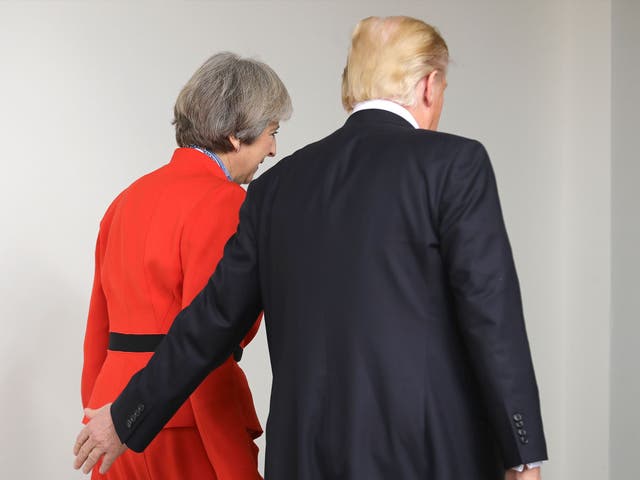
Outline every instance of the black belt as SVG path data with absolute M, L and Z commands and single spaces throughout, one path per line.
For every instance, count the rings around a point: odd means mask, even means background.
M 111 332 L 109 335 L 109 350 L 128 352 L 154 352 L 162 340 L 166 336 L 163 334 L 124 334 Z
M 154 352 L 162 340 L 166 336 L 163 334 L 126 334 L 110 332 L 109 337 L 109 344 L 108 349 L 113 351 L 134 352 Z M 243 353 L 243 347 L 237 346 L 233 354 L 234 359 L 237 363 L 241 360 Z

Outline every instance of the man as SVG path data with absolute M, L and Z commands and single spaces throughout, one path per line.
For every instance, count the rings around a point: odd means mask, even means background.
M 140 452 L 206 374 L 232 353 L 260 310 L 264 307 L 273 375 L 271 406 L 267 427 L 266 480 L 366 480 L 540 479 L 538 462 L 547 459 L 536 384 L 523 319 L 518 282 L 502 218 L 495 181 L 486 151 L 477 141 L 435 132 L 442 108 L 449 51 L 435 28 L 408 17 L 366 18 L 356 26 L 343 79 L 343 104 L 352 114 L 344 126 L 331 135 L 292 154 L 252 183 L 240 214 L 240 224 L 211 280 L 190 306 L 181 313 L 146 368 L 136 375 L 115 402 L 98 411 L 76 441 L 76 467 L 90 468 L 106 453 L 101 469 L 106 469 L 126 446 Z

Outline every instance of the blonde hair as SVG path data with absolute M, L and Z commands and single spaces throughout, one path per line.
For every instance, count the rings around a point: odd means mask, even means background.
M 269 124 L 288 119 L 292 112 L 291 100 L 284 84 L 275 72 L 265 63 L 228 52 L 222 52 L 212 56 L 197 70 L 179 94 L 174 109 L 174 122 L 176 133 L 176 140 L 179 146 L 197 145 L 218 153 L 225 153 L 235 149 L 228 138 L 232 135 L 247 144 L 253 143 Z
M 369 17 L 362 20 L 356 25 L 352 35 L 351 45 L 342 79 L 342 102 L 345 109 L 350 112 L 357 103 L 372 99 L 388 99 L 407 106 L 416 105 L 415 87 L 420 80 L 435 70 L 441 71 L 445 75 L 449 59 L 448 47 L 436 28 L 420 20 L 406 16 L 384 17 Z

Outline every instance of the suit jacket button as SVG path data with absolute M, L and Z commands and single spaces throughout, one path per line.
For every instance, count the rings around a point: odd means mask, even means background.
M 130 429 L 132 425 L 132 422 L 129 418 L 126 422 L 127 429 L 128 428 Z
M 522 421 L 517 421 L 515 424 L 517 428 L 521 428 L 524 427 L 524 422 Z
M 513 420 L 517 422 L 524 420 L 523 419 L 523 415 L 519 413 L 517 413 L 513 415 Z
M 529 441 L 525 436 L 521 436 L 520 439 L 521 443 L 526 445 L 527 443 L 528 445 Z
M 519 429 L 518 432 L 518 434 L 522 437 L 526 436 L 527 433 L 526 430 L 522 429 Z

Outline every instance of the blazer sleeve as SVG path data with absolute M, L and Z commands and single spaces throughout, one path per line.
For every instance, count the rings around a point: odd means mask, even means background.
M 109 322 L 106 298 L 102 288 L 101 275 L 101 266 L 106 240 L 106 233 L 102 226 L 96 242 L 95 259 L 95 270 L 84 341 L 84 358 L 81 382 L 81 393 L 83 408 L 87 407 L 98 375 L 106 358 L 109 339 Z
M 251 186 L 246 199 L 241 208 L 238 228 L 224 248 L 224 255 L 211 278 L 201 292 L 197 294 L 191 304 L 177 316 L 168 333 L 145 368 L 134 375 L 124 390 L 110 407 L 115 428 L 122 442 L 135 451 L 142 451 L 158 433 L 180 406 L 211 371 L 227 359 L 253 326 L 262 308 L 258 271 L 258 257 L 255 228 L 258 216 L 257 201 L 252 199 Z
M 505 468 L 547 459 L 547 455 L 540 410 L 539 397 L 524 321 L 519 284 L 501 210 L 494 174 L 486 151 L 480 143 L 470 141 L 462 146 L 446 171 L 440 206 L 439 231 L 443 257 L 453 294 L 456 317 L 483 393 L 490 420 L 500 445 Z

